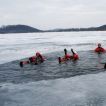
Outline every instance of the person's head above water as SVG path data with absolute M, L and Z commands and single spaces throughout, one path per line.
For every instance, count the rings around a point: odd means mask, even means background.
M 42 62 L 44 61 L 44 59 L 42 55 L 38 52 L 36 54 L 36 58 L 39 57 L 40 57 Z
M 98 47 L 101 47 L 101 43 L 98 43 Z
M 67 54 L 67 49 L 65 47 L 64 52 L 66 56 Z
M 37 51 L 36 56 L 42 55 L 38 52 Z

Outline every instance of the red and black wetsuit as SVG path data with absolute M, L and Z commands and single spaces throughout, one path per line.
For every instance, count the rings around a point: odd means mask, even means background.
M 34 63 L 36 60 L 36 56 L 31 57 L 29 58 L 30 62 L 30 63 Z
M 71 55 L 67 54 L 63 57 L 67 60 L 70 60 L 71 59 Z
M 78 60 L 79 58 L 78 54 L 73 51 L 73 49 L 71 49 L 72 55 L 73 53 L 72 59 L 74 60 Z
M 79 58 L 78 54 L 74 53 L 76 54 L 73 54 L 73 60 L 78 60 Z
M 42 61 L 43 63 L 44 59 L 42 55 L 38 52 L 36 54 L 36 60 L 41 63 Z

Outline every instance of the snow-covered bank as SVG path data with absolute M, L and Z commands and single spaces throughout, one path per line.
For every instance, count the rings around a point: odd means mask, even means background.
M 0 89 L 0 106 L 106 106 L 106 72 L 102 72 L 104 73 L 86 75 L 69 78 L 65 79 L 61 79 L 44 81 L 32 82 L 28 83 L 14 84 L 9 83 L 7 84 L 1 84 L 2 87 Z
M 106 32 L 101 32 L 97 31 L 99 32 L 67 32 L 45 33 L 40 33 L 22 34 L 6 34 L 4 35 L 0 34 L 0 55 L 1 59 L 0 60 L 0 64 L 12 61 L 13 60 L 21 59 L 27 57 L 34 55 L 36 51 L 39 51 L 43 53 L 51 53 L 49 52 L 64 50 L 62 49 L 66 48 L 70 50 L 71 47 L 72 48 L 76 49 L 78 51 L 86 50 L 90 50 L 94 49 L 97 43 L 99 42 L 103 43 L 104 46 L 106 46 Z

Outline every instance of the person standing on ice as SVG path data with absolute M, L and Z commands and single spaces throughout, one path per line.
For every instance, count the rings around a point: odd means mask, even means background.
M 98 43 L 98 46 L 95 50 L 95 52 L 99 53 L 106 52 L 106 50 L 102 47 L 100 43 Z
M 73 49 L 71 49 L 72 55 L 72 59 L 74 60 L 78 60 L 79 58 L 78 54 L 73 51 Z

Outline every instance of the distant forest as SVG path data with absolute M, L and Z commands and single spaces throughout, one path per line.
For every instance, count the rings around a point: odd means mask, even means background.
M 61 29 L 49 30 L 47 31 L 56 32 L 64 32 L 77 31 L 106 31 L 106 25 L 103 25 L 99 27 L 95 27 L 83 28 L 73 28 Z
M 61 29 L 46 30 L 41 30 L 30 26 L 24 25 L 8 25 L 6 26 L 2 26 L 0 29 L 0 34 L 13 33 L 28 33 L 43 32 L 66 32 L 77 31 L 75 32 L 82 31 L 106 31 L 106 25 L 103 25 L 99 27 L 95 27 L 83 28 L 69 28 L 63 29 L 59 28 Z
M 10 33 L 26 33 L 39 32 L 43 32 L 40 30 L 26 25 L 6 25 L 8 26 L 3 26 L 0 28 L 0 32 L 1 34 Z

